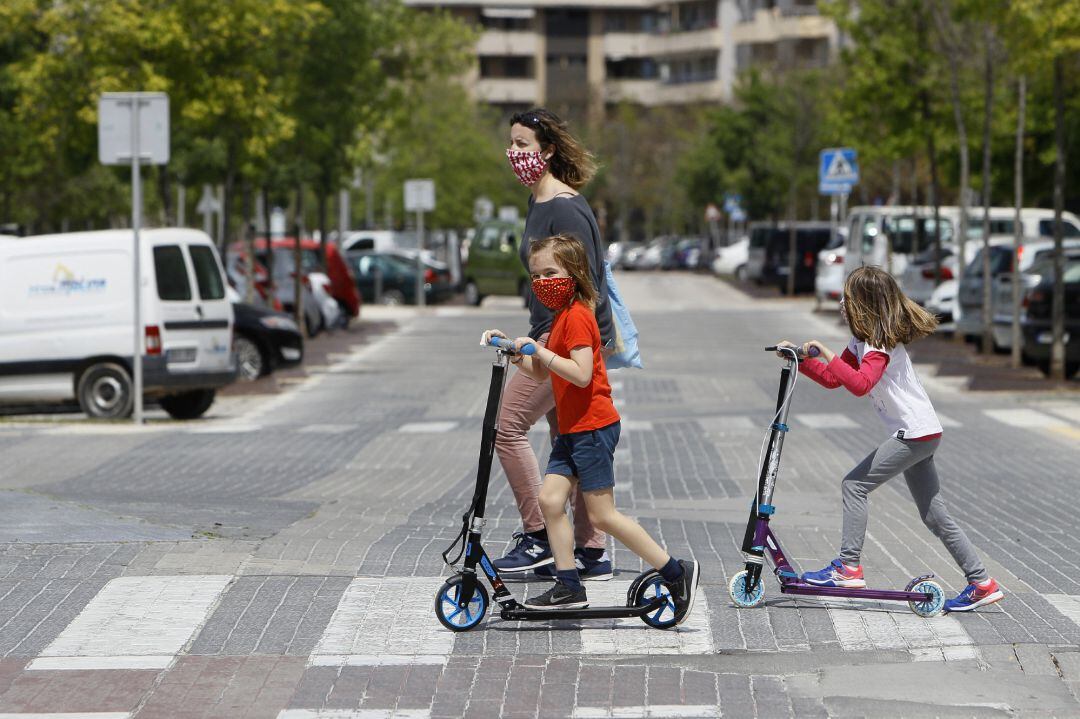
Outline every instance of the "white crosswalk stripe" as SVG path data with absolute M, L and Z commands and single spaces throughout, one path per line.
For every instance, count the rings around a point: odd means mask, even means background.
M 1059 426 L 1065 426 L 1069 425 L 1063 418 L 1026 408 L 984 410 L 984 414 L 993 419 L 1013 427 L 1024 428 L 1043 428 Z
M 1061 594 L 1044 594 L 1045 599 L 1056 609 L 1063 615 L 1079 626 L 1080 626 L 1080 597 L 1076 596 Z
M 905 611 L 898 605 L 890 607 L 880 603 L 862 603 L 852 600 L 828 600 L 828 612 L 842 648 L 847 651 L 886 650 L 907 650 L 916 661 L 970 659 L 978 657 L 973 641 L 956 617 L 942 616 L 926 619 Z
M 839 413 L 800 413 L 795 417 L 800 423 L 814 429 L 853 429 L 859 426 L 857 423 L 845 414 Z
M 93 598 L 73 621 L 28 665 L 27 670 L 61 670 L 165 668 L 204 624 L 212 608 L 232 578 L 224 575 L 187 575 L 183 576 L 133 576 L 113 579 Z

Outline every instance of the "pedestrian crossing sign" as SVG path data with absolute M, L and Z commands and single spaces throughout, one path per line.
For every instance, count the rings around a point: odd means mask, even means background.
M 856 151 L 852 148 L 829 148 L 821 151 L 819 167 L 819 192 L 826 195 L 841 194 L 848 194 L 859 179 L 859 174 Z

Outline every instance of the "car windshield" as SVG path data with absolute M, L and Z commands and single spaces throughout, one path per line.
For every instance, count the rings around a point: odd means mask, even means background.
M 912 252 L 916 247 L 924 248 L 933 242 L 935 224 L 932 217 L 920 217 L 917 224 L 914 216 L 885 216 L 883 220 L 883 228 L 891 241 L 893 252 L 907 253 Z M 953 228 L 950 220 L 942 219 L 941 224 L 940 241 L 944 243 L 951 241 L 953 234 Z
M 1011 270 L 1012 249 L 1008 247 L 1001 246 L 999 247 L 991 247 L 990 262 L 991 275 L 994 276 Z M 965 269 L 964 274 L 965 278 L 978 279 L 982 277 L 983 269 L 982 265 L 984 248 L 977 250 L 975 256 Z
M 913 258 L 912 262 L 915 264 L 932 264 L 934 261 L 934 248 L 930 247 L 921 251 Z M 947 247 L 942 247 L 940 250 L 940 254 L 941 260 L 945 260 L 953 255 L 953 251 Z

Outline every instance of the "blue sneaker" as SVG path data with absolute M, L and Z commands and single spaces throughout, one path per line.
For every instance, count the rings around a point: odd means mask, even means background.
M 518 542 L 505 556 L 492 562 L 499 572 L 509 573 L 525 572 L 554 562 L 548 541 L 540 540 L 526 533 L 517 532 L 512 535 Z
M 978 607 L 996 603 L 1005 597 L 995 579 L 991 578 L 981 587 L 977 584 L 970 584 L 954 598 L 946 601 L 944 607 L 945 613 L 971 611 Z
M 613 578 L 612 564 L 606 549 L 598 560 L 587 557 L 580 549 L 575 549 L 575 562 L 581 581 L 607 581 Z M 556 569 L 553 562 L 544 566 L 538 567 L 534 572 L 538 578 L 546 580 L 554 580 Z
M 865 588 L 866 584 L 861 566 L 849 569 L 840 559 L 834 559 L 828 566 L 816 572 L 807 572 L 802 575 L 802 581 L 809 584 L 825 587 Z

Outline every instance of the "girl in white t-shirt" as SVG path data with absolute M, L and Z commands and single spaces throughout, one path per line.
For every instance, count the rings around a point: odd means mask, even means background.
M 803 350 L 818 349 L 819 359 L 800 362 L 799 371 L 827 388 L 844 387 L 857 396 L 868 396 L 891 436 L 847 474 L 842 482 L 843 526 L 840 555 L 822 570 L 803 574 L 803 581 L 820 586 L 861 588 L 866 586 L 860 560 L 867 524 L 868 494 L 896 475 L 903 473 L 924 524 L 942 541 L 967 578 L 968 586 L 945 604 L 945 611 L 967 611 L 999 601 L 1005 596 L 994 579 L 990 577 L 970 541 L 949 514 L 939 490 L 939 482 L 933 456 L 941 441 L 942 429 L 936 413 L 911 363 L 904 345 L 934 332 L 938 320 L 903 294 L 893 277 L 876 266 L 864 266 L 855 270 L 846 280 L 840 312 L 854 335 L 841 356 L 816 340 L 805 343 Z M 793 346 L 788 340 L 777 344 Z

